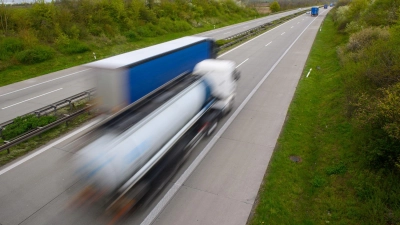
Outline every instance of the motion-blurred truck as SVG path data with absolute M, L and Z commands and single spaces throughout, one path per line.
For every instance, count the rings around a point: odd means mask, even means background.
M 86 65 L 98 74 L 98 94 L 100 107 L 107 117 L 94 129 L 81 137 L 82 147 L 77 154 L 77 166 L 80 176 L 86 182 L 86 187 L 78 197 L 79 202 L 104 202 L 104 207 L 118 215 L 122 215 L 132 208 L 150 189 L 162 187 L 165 183 L 160 182 L 160 177 L 170 176 L 185 160 L 193 149 L 203 137 L 209 136 L 216 130 L 219 120 L 230 112 L 233 107 L 236 91 L 236 83 L 240 76 L 233 61 L 213 59 L 216 53 L 213 39 L 200 37 L 186 37 L 88 64 Z
M 328 5 L 326 4 L 324 4 L 324 9 L 327 9 L 328 7 Z

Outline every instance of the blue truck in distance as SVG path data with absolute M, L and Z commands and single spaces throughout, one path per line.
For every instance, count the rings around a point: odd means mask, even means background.
M 313 6 L 311 9 L 311 16 L 318 16 L 319 8 L 318 6 Z
M 324 9 L 327 9 L 328 7 L 328 5 L 326 4 L 324 4 Z

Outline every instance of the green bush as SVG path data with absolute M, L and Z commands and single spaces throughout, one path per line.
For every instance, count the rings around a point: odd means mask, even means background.
M 355 123 L 362 133 L 366 135 L 364 143 L 364 148 L 367 154 L 366 157 L 380 167 L 385 166 L 389 166 L 400 165 L 400 82 L 386 89 L 381 89 L 380 95 L 362 95 L 359 99 L 359 107 L 356 112 L 355 119 Z
M 151 24 L 147 24 L 143 26 L 141 26 L 136 28 L 136 31 L 140 36 L 145 37 L 155 37 L 159 35 L 163 35 L 167 33 L 167 32 L 158 26 L 156 26 L 150 23 Z
M 174 30 L 172 31 L 179 32 L 186 31 L 192 29 L 192 27 L 188 22 L 184 21 L 175 21 L 174 24 Z
M 280 6 L 278 2 L 276 1 L 275 1 L 270 4 L 270 8 L 271 12 L 276 12 L 280 11 Z
M 9 140 L 14 138 L 38 127 L 42 127 L 53 122 L 57 119 L 55 116 L 47 116 L 37 117 L 34 115 L 27 115 L 29 116 L 18 117 L 14 119 L 13 123 L 7 126 L 6 127 L 2 132 L 2 136 L 3 140 Z
M 221 46 L 230 42 L 232 40 L 228 40 L 220 39 L 222 40 L 217 40 L 216 42 L 217 46 Z
M 49 47 L 45 46 L 35 46 L 35 47 L 20 52 L 15 55 L 16 59 L 20 62 L 26 64 L 32 64 L 42 62 L 50 59 L 53 58 L 55 53 L 53 49 Z
M 348 43 L 346 47 L 348 52 L 349 51 L 357 51 L 364 48 L 369 47 L 372 43 L 372 42 L 380 39 L 383 40 L 387 41 L 388 40 L 390 35 L 388 29 L 382 28 L 366 28 L 352 35 L 351 36 Z
M 82 42 L 78 40 L 70 40 L 65 43 L 59 44 L 58 46 L 58 50 L 63 53 L 66 54 L 74 54 L 86 52 L 90 50 L 89 46 Z
M 10 58 L 14 54 L 24 49 L 23 41 L 17 38 L 4 38 L 0 43 L 0 59 L 2 60 L 6 60 Z
M 137 41 L 142 39 L 142 38 L 138 33 L 133 30 L 128 30 L 130 31 L 125 32 L 125 36 L 129 39 L 127 40 L 133 41 Z

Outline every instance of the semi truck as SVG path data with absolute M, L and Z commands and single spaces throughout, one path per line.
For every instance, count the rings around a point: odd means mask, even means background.
M 327 9 L 328 7 L 328 5 L 326 4 L 324 4 L 324 9 Z
M 318 6 L 313 6 L 311 9 L 311 16 L 318 16 L 319 8 Z
M 160 88 L 168 82 L 185 73 L 191 72 L 196 64 L 202 60 L 215 58 L 218 50 L 213 39 L 202 37 L 189 36 L 130 52 L 119 55 L 87 64 L 97 76 L 97 92 L 99 104 L 104 113 L 113 113 L 141 99 Z
M 219 120 L 231 111 L 236 93 L 236 84 L 241 74 L 237 71 L 233 61 L 213 59 L 214 55 L 213 43 L 209 38 L 189 37 L 148 48 L 152 50 L 152 54 L 143 55 L 144 50 L 135 51 L 125 55 L 122 62 L 113 57 L 105 60 L 87 65 L 99 74 L 98 94 L 100 99 L 99 104 L 102 110 L 107 116 L 101 123 L 81 137 L 78 145 L 81 149 L 76 154 L 76 166 L 79 175 L 86 184 L 85 189 L 80 192 L 75 202 L 86 203 L 101 202 L 107 210 L 118 216 L 124 215 L 128 211 L 153 188 L 161 188 L 165 183 L 160 182 L 160 177 L 170 176 L 187 158 L 192 150 L 203 138 L 211 135 L 216 130 Z M 144 64 L 133 64 L 129 61 L 139 61 L 149 65 L 143 70 L 133 68 Z M 121 103 L 127 105 L 115 112 L 115 107 L 120 107 Z M 170 65 L 170 69 L 164 71 L 163 67 Z M 160 57 L 168 57 L 162 61 Z M 172 51 L 174 57 L 170 57 Z M 170 48 L 165 46 L 176 46 Z M 139 84 L 135 83 L 137 78 Z

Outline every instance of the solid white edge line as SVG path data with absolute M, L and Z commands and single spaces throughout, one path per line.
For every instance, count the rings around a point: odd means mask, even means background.
M 249 60 L 249 58 L 247 58 L 247 59 L 243 61 L 243 62 L 236 66 L 236 68 L 240 67 L 242 64 Z
M 177 181 L 171 188 L 167 193 L 152 210 L 141 224 L 142 225 L 148 225 L 152 224 L 157 217 L 172 198 L 177 192 L 190 175 L 200 163 L 206 155 L 211 149 L 218 140 L 244 107 L 250 99 L 264 82 L 266 79 L 291 48 L 297 41 L 310 25 L 314 22 L 316 18 L 310 22 L 310 23 L 299 35 L 276 62 L 246 98 L 226 122 L 217 133 L 200 153 L 189 167 L 185 171 Z
M 78 73 L 86 71 L 92 69 L 90 68 L 87 69 L 79 71 L 66 75 L 53 79 L 46 81 L 30 86 L 24 88 L 9 92 L 5 94 L 0 95 L 0 97 L 14 93 L 23 90 L 36 86 L 46 83 L 56 80 L 70 76 Z
M 40 95 L 26 100 L 10 105 L 6 107 L 2 108 L 3 110 L 14 106 L 17 105 L 18 105 L 25 102 L 38 98 L 51 93 L 58 91 L 64 88 L 60 88 L 55 90 L 54 90 Z
M 14 168 L 29 160 L 42 153 L 53 147 L 58 144 L 70 138 L 80 132 L 90 127 L 99 122 L 99 119 L 97 119 L 82 127 L 66 136 L 65 136 L 58 140 L 38 150 L 24 158 L 8 166 L 1 170 L 0 171 L 0 176 L 5 173 Z

